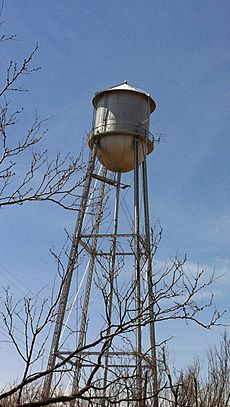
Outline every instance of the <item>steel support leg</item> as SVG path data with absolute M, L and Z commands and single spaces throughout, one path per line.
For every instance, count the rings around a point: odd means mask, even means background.
M 135 139 L 134 156 L 135 165 L 134 170 L 134 222 L 135 244 L 135 277 L 136 291 L 135 295 L 136 319 L 136 358 L 137 372 L 136 370 L 137 377 L 136 384 L 137 390 L 138 406 L 141 407 L 142 391 L 142 368 L 141 353 L 142 349 L 141 336 L 141 285 L 140 260 L 140 227 L 139 225 L 140 221 L 139 198 L 139 168 L 138 164 L 139 148 L 139 144 L 138 139 Z
M 107 323 L 108 323 L 107 335 L 110 335 L 111 330 L 110 326 L 112 319 L 112 306 L 114 286 L 115 271 L 116 265 L 116 254 L 117 242 L 118 224 L 118 220 L 120 201 L 120 189 L 121 175 L 120 171 L 117 175 L 116 184 L 116 190 L 115 205 L 114 212 L 113 235 L 114 233 L 112 244 L 112 250 L 110 267 L 109 274 L 109 282 L 110 288 L 108 306 L 108 312 L 107 310 L 108 319 Z M 105 368 L 104 375 L 104 386 L 102 406 L 105 406 L 106 396 L 106 388 L 108 376 L 108 364 L 109 358 L 106 354 L 104 364 Z
M 158 407 L 159 406 L 157 393 L 158 389 L 157 371 L 156 352 L 155 324 L 154 315 L 154 290 L 152 272 L 152 265 L 151 246 L 150 225 L 149 208 L 148 193 L 148 189 L 147 170 L 146 155 L 144 151 L 144 160 L 142 164 L 143 186 L 144 215 L 145 221 L 145 239 L 146 245 L 147 267 L 147 273 L 148 295 L 149 310 L 150 322 L 150 341 L 151 349 L 152 371 L 152 376 L 153 382 L 152 386 L 153 390 L 153 407 Z
M 88 313 L 90 297 L 93 275 L 95 263 L 97 246 L 97 237 L 95 236 L 93 240 L 91 248 L 92 250 L 92 255 L 91 255 L 86 286 L 83 306 L 79 337 L 78 341 L 77 348 L 81 349 L 84 345 L 86 334 Z M 103 203 L 105 184 L 102 180 L 100 187 L 98 203 L 96 217 L 94 226 L 92 232 L 93 235 L 97 235 L 99 232 L 99 228 L 101 223 L 103 212 Z M 79 387 L 80 375 L 82 364 L 79 358 L 79 362 L 76 362 L 76 366 L 74 374 L 73 382 L 72 387 L 72 394 L 76 393 Z M 102 176 L 105 177 L 106 175 L 106 170 L 104 169 Z M 75 406 L 75 401 L 71 402 L 71 407 Z
M 49 397 L 51 388 L 53 374 L 53 370 L 55 366 L 56 360 L 56 356 L 58 349 L 60 337 L 62 329 L 65 312 L 67 303 L 68 295 L 71 283 L 73 272 L 75 268 L 77 257 L 78 250 L 79 238 L 82 228 L 85 213 L 88 202 L 89 194 L 93 171 L 95 166 L 96 154 L 97 145 L 95 144 L 90 156 L 84 188 L 82 196 L 80 208 L 77 219 L 73 238 L 71 248 L 67 270 L 63 282 L 62 290 L 60 298 L 59 305 L 55 327 L 51 347 L 50 354 L 48 362 L 47 369 L 49 373 L 46 377 L 44 381 L 43 390 L 43 398 L 46 399 Z

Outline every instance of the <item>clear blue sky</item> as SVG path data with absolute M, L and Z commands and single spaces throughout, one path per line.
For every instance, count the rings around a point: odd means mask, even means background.
M 19 60 L 27 55 L 38 41 L 40 47 L 34 62 L 43 68 L 34 75 L 24 79 L 30 92 L 17 99 L 18 104 L 25 108 L 25 121 L 19 124 L 26 129 L 36 109 L 42 117 L 51 117 L 48 123 L 49 131 L 47 139 L 44 143 L 52 151 L 56 150 L 77 152 L 83 136 L 91 127 L 92 109 L 91 100 L 95 92 L 126 80 L 130 83 L 151 93 L 157 104 L 157 108 L 152 118 L 151 132 L 157 135 L 164 134 L 163 141 L 149 158 L 151 216 L 153 224 L 159 218 L 165 232 L 156 263 L 161 262 L 178 252 L 188 254 L 191 269 L 198 262 L 210 272 L 214 266 L 218 274 L 223 274 L 222 280 L 218 281 L 215 288 L 217 305 L 224 308 L 228 307 L 230 280 L 229 274 L 230 220 L 230 159 L 229 115 L 230 103 L 230 3 L 226 0 L 108 0 L 62 0 L 18 1 L 6 0 L 3 14 L 4 32 L 17 34 L 17 41 L 1 46 L 0 61 L 1 71 L 11 58 Z M 28 288 L 34 291 L 50 283 L 55 273 L 48 249 L 54 245 L 60 247 L 64 239 L 64 227 L 72 228 L 74 215 L 48 205 L 34 204 L 0 210 L 0 233 L 1 248 L 0 267 L 1 285 L 13 284 L 18 294 Z M 217 330 L 206 334 L 195 328 L 187 328 L 183 325 L 177 331 L 177 335 L 171 346 L 178 367 L 184 364 L 189 353 L 189 360 L 197 353 L 201 355 L 207 343 L 215 343 L 221 332 Z M 163 330 L 159 335 L 172 334 Z

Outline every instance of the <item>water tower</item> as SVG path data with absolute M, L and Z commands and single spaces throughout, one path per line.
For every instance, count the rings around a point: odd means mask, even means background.
M 154 149 L 154 140 L 149 131 L 150 114 L 155 110 L 156 104 L 149 94 L 125 82 L 119 85 L 96 93 L 93 99 L 93 127 L 88 137 L 90 155 L 80 207 L 72 240 L 66 273 L 63 282 L 48 364 L 51 373 L 46 378 L 44 384 L 44 397 L 48 398 L 55 382 L 55 374 L 51 372 L 57 362 L 69 358 L 68 369 L 65 364 L 65 371 L 69 378 L 70 385 L 65 394 L 76 394 L 93 374 L 93 384 L 85 394 L 93 398 L 95 405 L 110 406 L 110 400 L 124 406 L 120 400 L 128 399 L 129 406 L 158 406 L 157 395 L 157 375 L 154 318 L 154 299 L 152 261 L 148 195 L 148 183 L 146 158 Z M 71 402 L 71 406 L 81 405 L 78 399 Z M 68 383 L 66 378 L 63 383 Z

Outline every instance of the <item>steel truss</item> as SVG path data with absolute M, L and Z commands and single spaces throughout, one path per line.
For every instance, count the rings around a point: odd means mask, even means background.
M 158 407 L 157 390 L 157 378 L 156 345 L 154 321 L 154 298 L 150 227 L 148 193 L 148 181 L 146 159 L 146 154 L 142 165 L 142 173 L 138 164 L 138 145 L 141 141 L 138 137 L 134 141 L 134 160 L 133 213 L 133 225 L 132 230 L 119 232 L 119 227 L 121 204 L 121 190 L 126 190 L 129 186 L 121 183 L 121 173 L 116 173 L 115 178 L 111 179 L 104 168 L 100 173 L 95 171 L 96 167 L 97 141 L 95 143 L 90 156 L 80 207 L 73 236 L 67 269 L 63 282 L 62 289 L 51 346 L 47 369 L 49 373 L 44 382 L 43 393 L 44 399 L 48 399 L 52 391 L 55 373 L 53 371 L 58 360 L 64 360 L 73 350 L 67 350 L 62 347 L 61 338 L 73 276 L 79 272 L 79 256 L 86 254 L 89 258 L 81 305 L 81 315 L 78 328 L 73 326 L 71 331 L 76 331 L 76 341 L 73 348 L 79 350 L 74 357 L 69 360 L 66 372 L 71 372 L 71 394 L 76 394 L 81 385 L 82 377 L 98 363 L 98 359 L 101 355 L 101 351 L 94 347 L 84 348 L 87 343 L 87 334 L 91 322 L 89 318 L 89 310 L 93 295 L 92 289 L 96 262 L 102 264 L 103 258 L 108 261 L 106 309 L 105 320 L 107 324 L 103 330 L 105 338 L 113 337 L 112 325 L 107 322 L 114 320 L 114 312 L 113 307 L 119 286 L 117 282 L 122 271 L 126 266 L 126 258 L 130 256 L 134 258 L 133 291 L 135 315 L 134 319 L 135 343 L 129 346 L 130 338 L 127 339 L 126 348 L 119 349 L 114 345 L 112 340 L 108 342 L 107 346 L 104 350 L 100 366 L 101 376 L 99 382 L 102 389 L 99 393 L 102 407 L 109 406 L 108 397 L 111 372 L 117 369 L 122 369 L 126 372 L 133 372 L 135 379 L 135 392 L 134 397 L 136 401 L 133 405 L 141 407 L 145 406 L 145 400 L 150 397 L 152 406 Z M 105 189 L 108 185 L 115 190 L 115 200 L 112 232 L 100 231 L 102 226 L 106 195 Z M 93 187 L 93 180 L 96 180 L 99 184 L 95 213 L 90 232 L 84 230 L 84 223 L 89 216 L 88 211 L 90 198 Z M 145 267 L 145 278 L 147 310 L 149 318 L 148 327 L 148 334 L 143 333 L 143 295 L 142 291 L 143 281 L 143 263 Z M 140 211 L 140 180 L 142 184 L 143 202 L 143 216 Z M 122 249 L 121 239 L 131 242 L 128 249 Z M 105 238 L 107 242 L 107 248 L 100 243 Z M 71 406 L 78 405 L 76 401 L 71 401 Z M 145 343 L 149 344 L 147 350 Z M 98 313 L 103 312 L 99 308 Z

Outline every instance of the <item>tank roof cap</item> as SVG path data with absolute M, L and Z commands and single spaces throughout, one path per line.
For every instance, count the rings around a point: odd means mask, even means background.
M 129 91 L 138 93 L 142 94 L 147 98 L 149 99 L 150 105 L 150 111 L 152 112 L 155 110 L 156 106 L 155 101 L 152 99 L 150 94 L 148 93 L 147 93 L 139 88 L 133 86 L 129 84 L 128 84 L 127 80 L 119 84 L 114 86 L 96 93 L 92 101 L 93 106 L 96 107 L 96 103 L 98 98 L 105 93 L 113 91 Z

